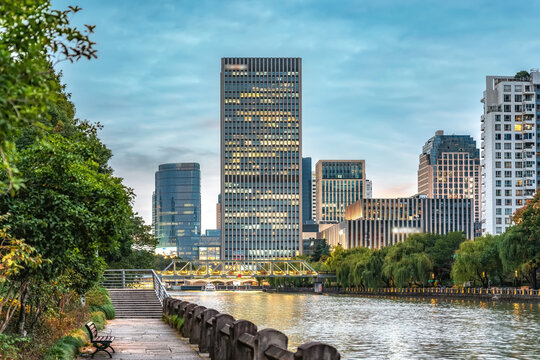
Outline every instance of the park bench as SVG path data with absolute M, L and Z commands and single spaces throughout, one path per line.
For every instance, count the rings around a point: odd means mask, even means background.
M 102 351 L 106 352 L 111 359 L 112 357 L 110 352 L 105 349 L 109 348 L 111 349 L 114 354 L 115 351 L 110 344 L 116 339 L 112 336 L 99 336 L 96 326 L 93 322 L 90 322 L 85 325 L 89 333 L 90 337 L 90 341 L 92 345 L 96 347 L 96 351 L 92 354 L 91 358 L 94 358 L 94 356 L 97 352 Z

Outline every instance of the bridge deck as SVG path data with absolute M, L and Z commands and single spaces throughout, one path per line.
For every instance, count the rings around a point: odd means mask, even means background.
M 133 360 L 160 359 L 166 360 L 173 359 L 197 360 L 201 359 L 197 352 L 171 328 L 159 319 L 117 319 L 108 321 L 107 326 L 103 331 L 104 334 L 109 334 L 116 337 L 112 345 L 117 352 L 113 355 L 113 359 Z M 109 357 L 105 352 L 100 352 L 95 355 L 94 359 L 109 359 Z M 89 359 L 90 355 L 82 356 L 78 359 Z

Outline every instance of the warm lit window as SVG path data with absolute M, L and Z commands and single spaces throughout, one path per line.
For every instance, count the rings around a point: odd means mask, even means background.
M 515 124 L 515 129 L 513 130 L 518 131 L 522 131 L 522 125 L 520 124 Z

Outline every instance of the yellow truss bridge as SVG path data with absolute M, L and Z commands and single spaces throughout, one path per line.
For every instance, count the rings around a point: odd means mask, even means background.
M 319 274 L 308 264 L 301 260 L 194 260 L 190 261 L 180 260 L 173 260 L 163 271 L 157 272 L 162 278 L 167 280 L 186 279 L 196 279 L 245 278 L 268 277 L 300 277 L 305 278 L 317 277 Z

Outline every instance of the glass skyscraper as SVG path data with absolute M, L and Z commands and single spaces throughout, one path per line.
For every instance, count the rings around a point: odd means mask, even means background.
M 308 223 L 313 222 L 312 215 L 312 161 L 311 157 L 302 158 L 302 221 L 304 224 Z
M 302 213 L 301 200 L 302 186 L 301 121 L 302 115 L 301 58 L 221 58 L 221 137 L 222 259 L 249 259 L 290 258 L 301 253 Z
M 153 207 L 154 233 L 159 242 L 156 251 L 170 255 L 177 255 L 183 259 L 194 259 L 198 258 L 197 249 L 198 238 L 201 234 L 201 201 L 200 178 L 200 165 L 196 163 L 172 163 L 159 165 L 159 170 L 155 175 L 155 191 L 153 197 Z

